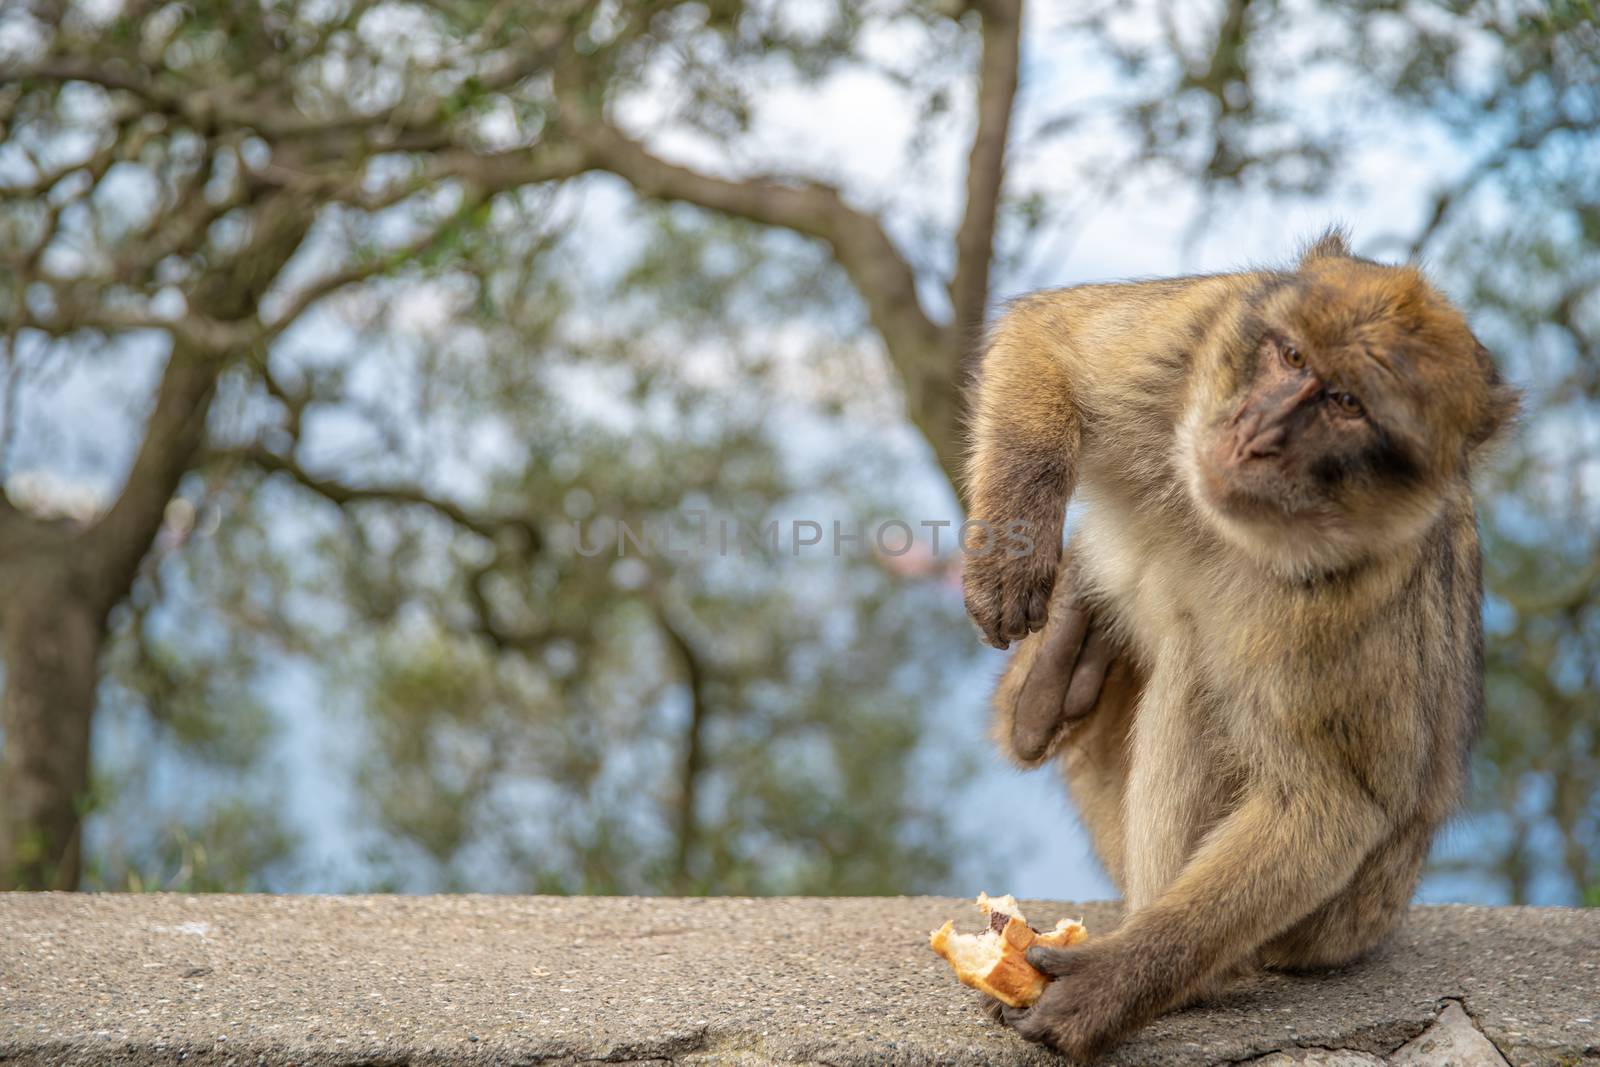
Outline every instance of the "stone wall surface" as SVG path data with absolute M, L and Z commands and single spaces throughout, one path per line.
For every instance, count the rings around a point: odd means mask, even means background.
M 1038 1064 L 1062 1062 L 987 1020 L 926 944 L 927 932 L 949 917 L 976 930 L 969 902 L 942 898 L 708 899 L 497 897 L 322 897 L 0 894 L 0 1062 L 21 1065 L 249 1065 L 732 1064 Z M 1334 975 L 1254 978 L 1213 1004 L 1164 1018 L 1110 1054 L 1110 1064 L 1395 1065 L 1600 1065 L 1600 910 L 1451 907 L 1414 907 L 1401 931 L 1372 960 Z M 1112 928 L 1115 905 L 1032 902 L 1025 909 L 1036 925 L 1080 914 L 1092 932 Z

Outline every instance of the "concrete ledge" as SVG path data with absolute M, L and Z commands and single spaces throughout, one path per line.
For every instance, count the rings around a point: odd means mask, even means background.
M 0 896 L 0 1059 L 10 1064 L 235 1064 L 364 1065 L 638 1063 L 1012 1064 L 1060 1062 L 985 1020 L 925 944 L 926 932 L 949 916 L 967 917 L 968 902 L 938 898 L 708 899 L 446 897 L 87 896 L 46 894 Z M 1418 907 L 1389 947 L 1368 963 L 1331 977 L 1258 979 L 1215 1005 L 1171 1016 L 1115 1051 L 1108 1062 L 1123 1064 L 1360 1064 L 1501 1063 L 1559 1065 L 1600 1062 L 1600 910 Z M 1034 921 L 1083 914 L 1091 932 L 1112 928 L 1115 905 L 1030 904 Z

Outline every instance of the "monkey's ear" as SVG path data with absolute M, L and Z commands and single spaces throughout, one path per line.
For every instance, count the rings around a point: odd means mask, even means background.
M 1348 242 L 1347 234 L 1342 226 L 1335 225 L 1328 228 L 1314 241 L 1306 246 L 1301 256 L 1299 265 L 1303 269 L 1315 260 L 1333 258 L 1353 258 Z
M 1477 423 L 1469 439 L 1470 448 L 1476 449 L 1498 438 L 1516 422 L 1521 410 L 1521 395 L 1519 390 L 1503 381 L 1488 350 L 1480 343 L 1476 353 L 1488 374 L 1488 386 Z

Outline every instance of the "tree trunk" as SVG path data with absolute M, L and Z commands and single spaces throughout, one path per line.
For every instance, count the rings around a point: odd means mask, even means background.
M 98 662 L 110 610 L 131 590 L 142 561 L 163 523 L 166 506 L 201 448 L 217 379 L 228 353 L 202 350 L 176 336 L 125 485 L 109 510 L 85 531 L 24 517 L 0 495 L 0 643 L 5 675 L 0 717 L 0 888 L 76 888 L 81 871 L 81 824 L 89 802 L 90 733 L 98 678 Z M 253 220 L 254 238 L 233 262 L 204 278 L 189 298 L 196 311 L 221 321 L 245 321 L 309 230 L 313 206 L 287 198 L 261 204 Z
M 98 658 L 104 638 L 104 613 L 68 565 L 36 560 L 35 567 L 20 574 L 13 567 L 6 575 L 4 604 L 0 606 L 0 649 L 5 665 L 4 687 L 0 694 L 0 726 L 5 731 L 0 754 L 0 889 L 75 889 L 80 876 L 81 826 L 89 797 L 90 729 L 95 700 Z

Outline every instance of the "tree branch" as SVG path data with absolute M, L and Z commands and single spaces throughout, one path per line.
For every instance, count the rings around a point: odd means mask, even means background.
M 500 561 L 499 553 L 480 566 L 471 568 L 465 583 L 465 594 L 472 608 L 474 623 L 468 628 L 471 635 L 487 640 L 498 654 L 515 652 L 531 658 L 550 647 L 554 642 L 572 636 L 557 628 L 551 627 L 515 632 L 504 627 L 495 618 L 496 613 L 488 588 L 488 583 Z
M 185 114 L 182 98 L 166 92 L 136 72 L 114 69 L 106 65 L 92 63 L 84 59 L 57 57 L 48 57 L 29 67 L 13 73 L 8 80 L 39 79 L 49 81 L 77 81 L 100 86 L 105 89 L 123 91 L 134 94 L 159 111 L 177 115 Z
M 607 171 L 627 181 L 641 196 L 681 201 L 743 219 L 789 230 L 826 241 L 865 304 L 868 314 L 904 384 L 908 414 L 929 441 L 954 486 L 962 466 L 957 367 L 965 346 L 953 327 L 937 324 L 926 313 L 918 296 L 916 275 L 875 216 L 848 206 L 838 188 L 812 180 L 788 184 L 766 179 L 725 179 L 658 158 L 581 102 L 570 70 L 557 76 L 557 97 L 562 133 L 583 149 L 587 169 Z
M 106 611 L 124 595 L 164 518 L 166 506 L 202 446 L 215 383 L 224 363 L 218 349 L 199 349 L 181 332 L 175 332 L 168 361 L 124 487 L 107 512 L 84 534 L 89 543 L 83 556 Z M 309 204 L 276 200 L 264 203 L 254 222 L 254 236 L 232 261 L 205 276 L 190 297 L 190 305 L 201 315 L 226 321 L 245 319 L 301 243 L 313 220 Z
M 418 111 L 412 98 L 373 112 L 317 116 L 281 104 L 243 100 L 214 92 L 196 93 L 163 85 L 146 70 L 126 70 L 77 57 L 50 56 L 11 77 L 19 81 L 31 78 L 62 82 L 76 81 L 133 94 L 154 111 L 177 117 L 206 133 L 226 129 L 249 129 L 274 142 L 295 140 L 333 143 L 344 153 L 351 138 L 371 133 L 386 148 L 414 141 L 414 148 L 448 147 L 450 139 L 442 132 L 447 124 L 443 98 Z M 495 63 L 470 73 L 475 93 L 503 92 L 547 70 L 563 40 L 566 26 L 556 21 L 534 28 L 532 40 L 495 57 Z M 279 82 L 274 78 L 267 83 L 275 94 L 279 91 Z
M 459 527 L 486 539 L 495 547 L 494 556 L 484 564 L 471 568 L 464 589 L 477 621 L 472 631 L 490 642 L 499 653 L 515 651 L 532 656 L 558 639 L 576 636 L 557 626 L 528 632 L 513 632 L 498 625 L 486 584 L 506 552 L 501 535 L 510 531 L 522 539 L 515 549 L 526 560 L 542 550 L 544 536 L 532 521 L 522 516 L 488 516 L 475 514 L 455 502 L 429 494 L 415 485 L 353 485 L 313 474 L 292 457 L 282 456 L 257 443 L 239 448 L 214 450 L 211 455 L 215 460 L 245 462 L 263 471 L 285 475 L 295 483 L 339 507 L 369 503 L 419 507 L 433 512 Z
M 274 337 L 296 321 L 312 305 L 340 289 L 365 281 L 402 265 L 429 250 L 441 238 L 462 222 L 464 216 L 487 200 L 491 193 L 574 176 L 584 169 L 582 156 L 574 150 L 528 150 L 480 157 L 464 150 L 452 153 L 436 161 L 436 166 L 429 167 L 430 185 L 449 178 L 461 179 L 467 187 L 461 206 L 451 216 L 404 245 L 324 277 L 300 290 L 263 328 L 266 338 Z
M 684 733 L 684 745 L 680 766 L 680 787 L 676 811 L 675 844 L 672 877 L 676 892 L 688 892 L 692 889 L 689 866 L 697 835 L 696 814 L 699 781 L 704 773 L 706 759 L 704 735 L 709 712 L 706 690 L 707 671 L 689 636 L 675 623 L 659 592 L 653 591 L 650 597 L 650 606 L 660 628 L 682 665 L 689 698 L 689 720 Z
M 1409 242 L 1408 258 L 1418 258 L 1454 208 L 1469 196 L 1481 182 L 1504 167 L 1516 155 L 1537 150 L 1550 135 L 1580 128 L 1578 122 L 1562 117 L 1538 128 L 1524 131 L 1475 163 L 1459 179 L 1436 192 L 1423 226 Z
M 966 206 L 956 237 L 956 262 L 950 289 L 954 311 L 954 328 L 964 345 L 975 344 L 985 320 L 990 287 L 989 279 L 999 202 L 1004 178 L 1004 160 L 1017 85 L 1020 56 L 1021 0 L 986 0 L 979 8 L 982 14 L 982 50 L 978 86 L 976 127 L 969 157 L 966 181 Z
M 167 331 L 196 353 L 216 353 L 250 344 L 259 339 L 259 331 L 250 325 L 220 321 L 195 313 L 169 318 L 134 309 L 104 308 L 84 309 L 74 301 L 60 300 L 58 304 L 72 308 L 52 318 L 41 317 L 24 308 L 16 321 L 17 327 L 35 330 L 53 337 L 62 337 L 80 330 L 94 330 L 109 334 L 145 330 Z
M 837 188 L 818 182 L 787 184 L 761 179 L 734 180 L 715 177 L 661 159 L 611 125 L 591 120 L 575 120 L 568 132 L 586 149 L 588 168 L 607 171 L 624 179 L 645 197 L 685 202 L 751 221 L 784 228 L 828 242 L 860 292 L 874 324 L 892 345 L 895 339 L 914 337 L 930 345 L 938 345 L 941 328 L 926 315 L 917 296 L 915 272 L 894 246 L 875 217 L 848 206 Z
M 297 292 L 263 329 L 267 337 L 274 337 L 290 326 L 314 304 L 339 290 L 373 278 L 407 262 L 431 248 L 435 242 L 459 223 L 462 215 L 483 201 L 483 195 L 471 195 L 466 198 L 457 213 L 409 243 L 325 276 Z
M 285 191 L 320 202 L 347 204 L 363 211 L 375 212 L 396 206 L 412 196 L 434 189 L 439 183 L 455 180 L 465 182 L 488 194 L 575 177 L 592 168 L 582 147 L 572 144 L 543 142 L 527 147 L 487 154 L 454 143 L 430 154 L 416 175 L 375 190 L 368 188 L 366 172 L 342 168 L 336 173 L 305 173 L 275 159 L 259 172 L 259 179 Z
M 216 450 L 211 455 L 224 459 L 237 459 L 267 472 L 284 474 L 301 486 L 339 506 L 371 502 L 418 506 L 434 512 L 461 528 L 494 542 L 506 531 L 513 531 L 524 538 L 528 550 L 535 553 L 541 545 L 541 536 L 532 522 L 520 516 L 487 516 L 474 514 L 455 502 L 431 495 L 414 485 L 380 485 L 356 486 L 312 474 L 293 458 L 278 455 L 258 443 L 240 448 Z

